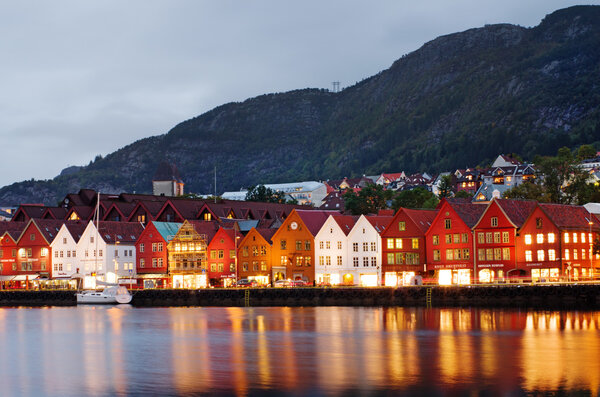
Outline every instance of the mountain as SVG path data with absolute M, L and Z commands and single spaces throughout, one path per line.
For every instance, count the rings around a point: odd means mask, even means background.
M 591 143 L 600 148 L 600 6 L 576 6 L 557 11 L 545 17 L 537 27 L 528 28 L 507 24 L 490 25 L 440 37 L 395 61 L 390 68 L 337 93 L 319 89 L 307 89 L 264 95 L 238 103 L 228 103 L 177 125 L 166 134 L 140 140 L 78 169 L 70 169 L 52 180 L 19 182 L 0 189 L 0 203 L 5 205 L 32 202 L 55 204 L 67 193 L 85 187 L 107 192 L 151 192 L 151 180 L 157 165 L 163 158 L 177 164 L 188 191 L 206 193 L 214 191 L 214 166 L 218 176 L 218 193 L 254 184 L 330 178 L 404 170 L 436 172 L 490 162 L 497 154 L 514 152 L 529 160 L 536 154 L 555 154 L 559 147 Z

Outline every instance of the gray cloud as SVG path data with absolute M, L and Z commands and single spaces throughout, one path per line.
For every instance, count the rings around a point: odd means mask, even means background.
M 309 87 L 330 88 L 333 80 L 349 86 L 390 66 L 396 59 L 438 36 L 488 24 L 508 22 L 533 27 L 549 12 L 575 4 L 571 1 L 545 0 L 516 1 L 434 0 L 415 2 L 392 0 L 369 2 L 351 0 L 287 2 L 271 0 L 244 2 L 227 0 L 215 2 L 190 0 L 66 1 L 43 2 L 30 0 L 20 2 L 0 1 L 0 133 L 6 149 L 2 157 L 5 171 L 0 175 L 0 186 L 29 178 L 41 179 L 52 178 L 68 165 L 85 165 L 98 154 L 104 155 L 143 137 L 165 133 L 177 123 L 230 101 L 241 101 L 260 94 Z

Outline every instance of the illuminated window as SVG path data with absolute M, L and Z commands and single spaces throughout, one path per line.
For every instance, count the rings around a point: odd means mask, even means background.
M 470 249 L 463 249 L 463 259 L 467 259 L 466 260 L 470 259 Z
M 557 260 L 556 259 L 556 254 L 555 250 L 551 249 L 548 252 L 548 260 L 553 261 Z
M 440 250 L 433 250 L 433 260 L 436 261 L 440 261 L 441 257 L 440 259 Z
M 41 248 L 40 255 L 42 257 L 46 257 L 48 254 L 48 249 L 46 248 Z
M 295 245 L 297 251 L 302 250 L 302 241 L 300 240 L 296 240 Z M 330 242 L 328 241 L 326 241 L 326 249 L 330 249 Z
M 532 236 L 529 234 L 528 234 L 524 236 L 526 246 L 527 245 L 531 245 L 532 243 Z
M 555 241 L 555 234 L 553 233 L 548 233 L 547 237 L 548 243 L 554 243 Z
M 324 241 L 320 241 L 319 244 L 319 249 L 324 249 Z
M 392 253 L 388 253 L 387 256 L 387 262 L 389 265 L 393 265 L 394 263 L 394 254 Z
M 326 256 L 325 258 L 325 262 L 326 266 L 330 266 L 331 264 L 331 258 L 330 256 Z
M 419 247 L 419 239 L 417 238 L 413 238 L 412 241 L 412 249 L 418 249 Z
M 478 233 L 477 238 L 479 244 L 483 244 L 484 242 L 484 233 L 480 233 L 482 232 Z
M 578 241 L 578 237 L 577 233 L 573 233 L 572 239 L 573 243 L 577 243 Z
M 581 243 L 585 243 L 586 242 L 585 237 L 585 233 L 581 233 Z
M 341 250 L 342 248 L 342 243 L 343 242 L 339 241 L 338 240 L 337 245 L 338 250 Z
M 303 262 L 303 258 L 302 256 L 298 256 L 297 258 L 296 256 L 296 266 L 301 267 Z M 328 258 L 330 257 L 325 257 Z
M 439 245 L 439 235 L 433 235 L 433 245 Z
M 491 217 L 491 226 L 493 227 L 497 227 L 498 225 L 498 218 L 496 217 Z
M 575 248 L 573 251 L 573 260 L 578 260 L 578 252 Z
M 486 232 L 486 243 L 492 243 L 492 236 L 493 236 L 491 232 Z
M 581 251 L 581 259 L 586 259 L 586 253 L 585 249 L 582 248 Z
M 139 261 L 139 266 L 140 268 L 144 268 L 145 266 L 145 259 L 141 258 Z
M 489 248 L 487 249 L 486 250 L 486 260 L 489 261 L 493 260 L 493 249 Z
M 460 243 L 460 235 L 458 234 L 454 234 L 453 237 L 453 242 L 456 244 Z
M 404 261 L 404 253 L 396 253 L 395 256 L 395 260 L 396 264 L 402 264 Z
M 564 255 L 564 259 L 566 260 L 570 260 L 570 251 L 569 249 L 565 249 Z
M 452 242 L 452 235 L 450 234 L 446 234 L 445 236 L 445 240 L 446 244 L 451 244 Z
M 211 213 L 207 212 L 206 211 L 203 215 L 203 220 L 206 221 L 210 221 L 212 220 L 212 216 Z
M 530 250 L 526 250 L 525 253 L 525 258 L 526 262 L 532 262 L 532 251 Z
M 459 249 L 454 249 L 453 252 L 453 259 L 456 260 L 460 260 L 461 258 L 461 250 Z
M 536 235 L 536 243 L 541 244 L 544 242 L 544 235 L 540 233 Z
M 399 222 L 399 231 L 404 231 L 406 230 L 406 226 L 405 222 Z
M 500 243 L 500 232 L 494 232 L 494 243 Z
M 446 260 L 452 260 L 453 258 L 453 250 L 451 249 L 446 249 Z
M 324 266 L 324 258 L 323 256 L 319 256 L 319 266 Z
M 540 261 L 544 261 L 545 259 L 545 251 L 543 250 L 538 250 L 537 253 L 537 260 Z
M 394 249 L 394 239 L 390 238 L 388 238 L 387 241 L 387 249 Z
M 480 248 L 477 252 L 478 256 L 478 260 L 480 261 L 484 261 L 485 259 L 485 249 Z
M 568 233 L 564 233 L 564 243 L 569 243 L 570 241 L 569 235 Z
M 462 233 L 461 238 L 462 236 L 462 243 L 468 243 L 468 233 Z
M 510 242 L 509 237 L 509 232 L 502 232 L 502 237 L 503 243 L 508 243 Z
M 502 258 L 502 249 L 500 248 L 494 248 L 494 260 L 501 260 Z
M 396 249 L 402 249 L 402 239 L 398 238 L 395 241 Z
M 502 259 L 505 260 L 510 260 L 510 249 L 508 248 L 502 248 Z

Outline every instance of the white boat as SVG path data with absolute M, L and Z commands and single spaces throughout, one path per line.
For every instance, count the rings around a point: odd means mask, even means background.
M 90 290 L 79 292 L 76 295 L 78 304 L 126 304 L 131 302 L 132 296 L 125 286 L 110 286 L 101 291 Z

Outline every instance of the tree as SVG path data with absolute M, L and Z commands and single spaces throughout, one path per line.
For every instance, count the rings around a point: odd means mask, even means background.
M 550 201 L 547 195 L 544 187 L 541 183 L 537 183 L 533 181 L 525 181 L 525 182 L 512 188 L 508 190 L 504 193 L 503 197 L 508 199 L 535 200 L 539 202 L 548 202 Z
M 452 177 L 449 173 L 449 175 L 445 175 L 441 177 L 440 182 L 438 188 L 439 193 L 438 194 L 438 198 L 440 199 L 451 196 L 453 190 Z
M 370 214 L 376 213 L 381 209 L 387 208 L 387 200 L 393 192 L 385 191 L 381 185 L 370 184 L 360 190 L 358 194 L 348 188 L 342 196 L 345 203 L 345 209 L 353 215 Z
M 473 195 L 464 190 L 458 191 L 460 192 L 455 193 L 454 197 L 459 198 L 465 198 L 472 199 L 473 197 Z
M 254 186 L 249 188 L 245 198 L 246 201 L 262 202 L 281 203 L 286 203 L 285 193 L 281 192 L 278 192 L 262 185 Z
M 581 145 L 578 150 L 577 153 L 577 160 L 582 161 L 582 160 L 595 158 L 596 156 L 597 151 L 595 149 L 592 145 Z
M 407 208 L 435 208 L 435 207 L 439 201 L 433 193 L 422 187 L 418 187 L 414 189 L 402 191 L 395 196 L 392 203 L 392 207 L 396 212 L 400 207 Z

